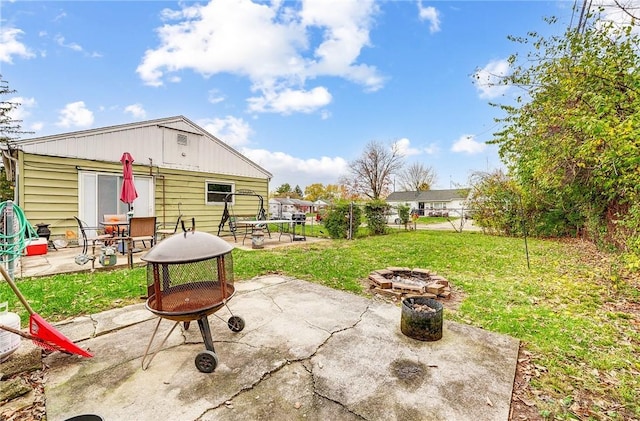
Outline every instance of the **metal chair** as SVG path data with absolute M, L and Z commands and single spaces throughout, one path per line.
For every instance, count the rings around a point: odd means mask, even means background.
M 76 216 L 73 216 L 77 222 L 80 234 L 79 243 L 82 242 L 82 253 L 79 262 L 84 263 L 91 259 L 92 263 L 92 269 L 94 268 L 95 254 L 95 248 L 98 243 L 104 244 L 108 240 L 113 238 L 113 236 L 108 234 L 96 234 L 99 228 L 95 227 L 90 227 Z M 92 247 L 92 252 L 91 257 L 87 255 L 89 243 Z
M 181 221 L 183 217 L 183 214 L 180 214 L 177 219 L 173 229 L 169 228 L 160 228 L 156 230 L 156 235 L 160 236 L 160 240 L 165 238 L 166 237 L 172 235 L 176 233 Z
M 154 245 L 156 236 L 156 216 L 151 216 L 149 217 L 132 217 L 129 221 L 129 227 L 127 239 L 128 246 L 127 249 L 128 259 L 130 268 L 133 268 L 133 261 L 134 245 L 136 241 L 142 241 L 145 247 L 147 247 L 145 241 L 150 241 L 151 248 Z

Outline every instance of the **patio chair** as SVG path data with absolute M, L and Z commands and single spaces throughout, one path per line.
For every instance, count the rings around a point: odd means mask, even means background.
M 124 236 L 125 234 L 128 223 L 128 219 L 126 214 L 105 214 L 101 223 L 104 227 L 105 233 L 109 234 L 113 234 L 115 236 Z
M 164 239 L 165 237 L 170 236 L 176 233 L 181 221 L 183 217 L 183 214 L 180 214 L 177 219 L 175 225 L 171 228 L 158 228 L 156 231 L 156 235 L 160 237 L 160 240 Z
M 129 227 L 127 239 L 128 246 L 127 250 L 130 269 L 133 268 L 133 260 L 134 246 L 136 241 L 142 241 L 144 246 L 146 247 L 145 241 L 149 241 L 152 248 L 154 244 L 156 236 L 156 216 L 151 216 L 149 217 L 132 217 L 129 221 Z
M 92 248 L 91 256 L 93 256 L 92 261 L 92 268 L 93 268 L 95 257 L 95 248 L 97 244 L 104 244 L 114 237 L 109 234 L 98 234 L 98 230 L 101 228 L 93 227 L 89 227 L 85 222 L 74 216 L 79 228 L 79 237 L 78 241 L 82 248 L 82 254 L 87 256 L 88 248 L 89 244 L 91 244 Z

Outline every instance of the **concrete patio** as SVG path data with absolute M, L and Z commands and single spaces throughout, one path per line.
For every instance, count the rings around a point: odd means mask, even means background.
M 399 331 L 400 309 L 397 305 L 369 299 L 299 280 L 275 276 L 266 276 L 236 283 L 238 294 L 228 303 L 232 313 L 244 317 L 246 328 L 235 334 L 226 327 L 226 319 L 230 314 L 224 307 L 209 317 L 219 361 L 218 369 L 209 374 L 199 372 L 194 363 L 195 356 L 204 349 L 202 337 L 194 323 L 188 331 L 180 324 L 146 370 L 141 369 L 142 357 L 156 324 L 156 318 L 140 304 L 77 319 L 59 326 L 59 330 L 82 347 L 94 353 L 92 359 L 53 353 L 44 361 L 48 366 L 46 390 L 47 420 L 61 421 L 80 414 L 97 414 L 105 420 L 289 420 L 298 419 L 321 420 L 508 420 L 519 342 L 509 337 L 445 320 L 442 340 L 423 342 L 405 336 Z M 162 319 L 158 335 L 163 338 L 174 322 Z
M 48 421 L 62 421 L 81 414 L 97 414 L 105 420 L 272 420 L 276 419 L 343 420 L 508 420 L 519 345 L 516 339 L 447 320 L 447 310 L 445 305 L 443 337 L 439 341 L 426 342 L 406 337 L 400 330 L 400 307 L 396 304 L 368 298 L 283 276 L 265 276 L 236 282 L 236 295 L 228 302 L 230 311 L 246 320 L 245 330 L 231 333 L 226 322 L 231 313 L 224 307 L 208 317 L 219 363 L 215 371 L 209 374 L 199 372 L 194 363 L 195 356 L 206 348 L 196 322 L 188 330 L 180 322 L 145 371 L 141 362 L 158 319 L 142 303 L 71 320 L 56 326 L 68 338 L 94 354 L 91 359 L 55 352 L 47 357 L 46 407 Z M 24 257 L 14 272 L 17 278 L 73 271 L 90 271 L 90 263 L 81 266 L 74 262 L 80 248 L 50 250 L 46 255 Z M 278 241 L 277 237 L 265 240 L 265 248 L 294 246 L 321 240 L 308 237 L 307 242 Z M 164 338 L 173 325 L 173 321 L 161 319 L 157 338 Z M 252 251 L 251 244 L 243 245 L 229 236 L 226 240 L 239 248 Z M 128 265 L 126 256 L 119 254 L 116 268 Z M 144 252 L 134 255 L 134 264 L 141 265 Z

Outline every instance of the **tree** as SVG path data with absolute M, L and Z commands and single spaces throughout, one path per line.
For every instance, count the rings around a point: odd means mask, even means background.
M 475 172 L 471 178 L 471 189 L 468 199 L 468 206 L 473 213 L 475 223 L 489 233 L 508 235 L 517 235 L 522 233 L 522 213 L 520 195 L 517 186 L 510 177 L 500 170 L 488 173 L 482 172 Z
M 32 133 L 23 131 L 20 124 L 22 120 L 16 120 L 12 118 L 11 113 L 14 109 L 18 108 L 21 104 L 17 102 L 1 100 L 0 103 L 0 143 L 6 144 L 11 140 L 18 138 L 20 134 Z M 14 199 L 13 184 L 14 180 L 8 180 L 6 176 L 2 173 L 0 181 L 0 200 L 4 201 Z M 0 73 L 0 95 L 4 96 L 15 93 L 15 90 L 10 89 L 8 82 L 2 79 L 2 75 Z
M 304 195 L 302 190 L 299 185 L 296 185 L 293 191 L 293 192 L 297 197 L 298 198 L 302 198 Z
M 319 199 L 325 196 L 326 191 L 324 185 L 320 183 L 315 183 L 305 187 L 304 192 L 304 199 L 314 202 Z
M 343 198 L 342 193 L 343 192 L 341 186 L 340 186 L 336 184 L 328 184 L 325 189 L 326 192 L 324 196 L 319 198 L 321 199 L 325 199 L 331 201 L 335 201 L 340 199 Z
M 20 120 L 14 120 L 11 116 L 11 112 L 22 104 L 15 102 L 2 100 L 0 103 L 0 139 L 3 143 L 16 138 L 15 134 L 21 134 L 25 133 L 21 129 Z M 10 89 L 8 82 L 2 79 L 2 75 L 0 73 L 0 95 L 4 96 L 15 93 L 15 90 Z
M 323 221 L 325 227 L 331 237 L 337 239 L 339 238 L 354 239 L 357 230 L 361 222 L 361 208 L 353 205 L 353 203 L 343 201 L 338 203 L 337 203 L 329 209 Z
M 567 30 L 564 35 L 545 38 L 538 34 L 529 34 L 530 39 L 511 37 L 513 41 L 534 46 L 524 63 L 519 66 L 517 54 L 509 58 L 514 70 L 501 82 L 522 88 L 527 94 L 517 98 L 516 105 L 498 105 L 507 115 L 497 121 L 504 125 L 491 142 L 499 145 L 499 153 L 508 166 L 510 176 L 519 186 L 526 202 L 536 206 L 532 223 L 543 231 L 569 232 L 584 227 L 593 240 L 619 243 L 619 235 L 627 236 L 626 245 L 640 244 L 640 208 L 640 174 L 637 170 L 640 164 L 640 62 L 637 46 L 640 40 L 632 25 L 622 27 L 607 23 L 594 14 L 580 25 L 580 30 Z
M 341 183 L 347 188 L 351 195 L 362 195 L 374 200 L 379 199 L 384 196 L 392 182 L 392 175 L 399 172 L 403 165 L 403 157 L 396 142 L 387 147 L 381 142 L 377 141 L 371 141 L 366 147 L 361 156 L 357 159 L 351 162 L 348 169 L 349 175 L 341 179 Z
M 365 218 L 368 230 L 373 235 L 378 235 L 383 234 L 387 231 L 386 216 L 390 207 L 388 203 L 383 200 L 371 200 L 365 204 L 364 209 Z
M 279 195 L 286 195 L 291 193 L 291 186 L 287 183 L 285 183 L 276 189 L 276 194 Z
M 436 179 L 436 175 L 435 170 L 431 167 L 426 167 L 421 163 L 415 162 L 399 174 L 401 188 L 405 191 L 425 191 L 430 190 L 435 183 Z

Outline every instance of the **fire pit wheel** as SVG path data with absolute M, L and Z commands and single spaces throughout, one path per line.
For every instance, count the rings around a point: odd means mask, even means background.
M 229 329 L 233 332 L 239 332 L 243 330 L 245 326 L 245 320 L 238 316 L 231 316 L 228 321 L 228 325 Z
M 197 355 L 195 359 L 195 363 L 196 367 L 200 372 L 207 373 L 212 373 L 218 365 L 218 360 L 217 356 L 214 351 L 206 350 Z

